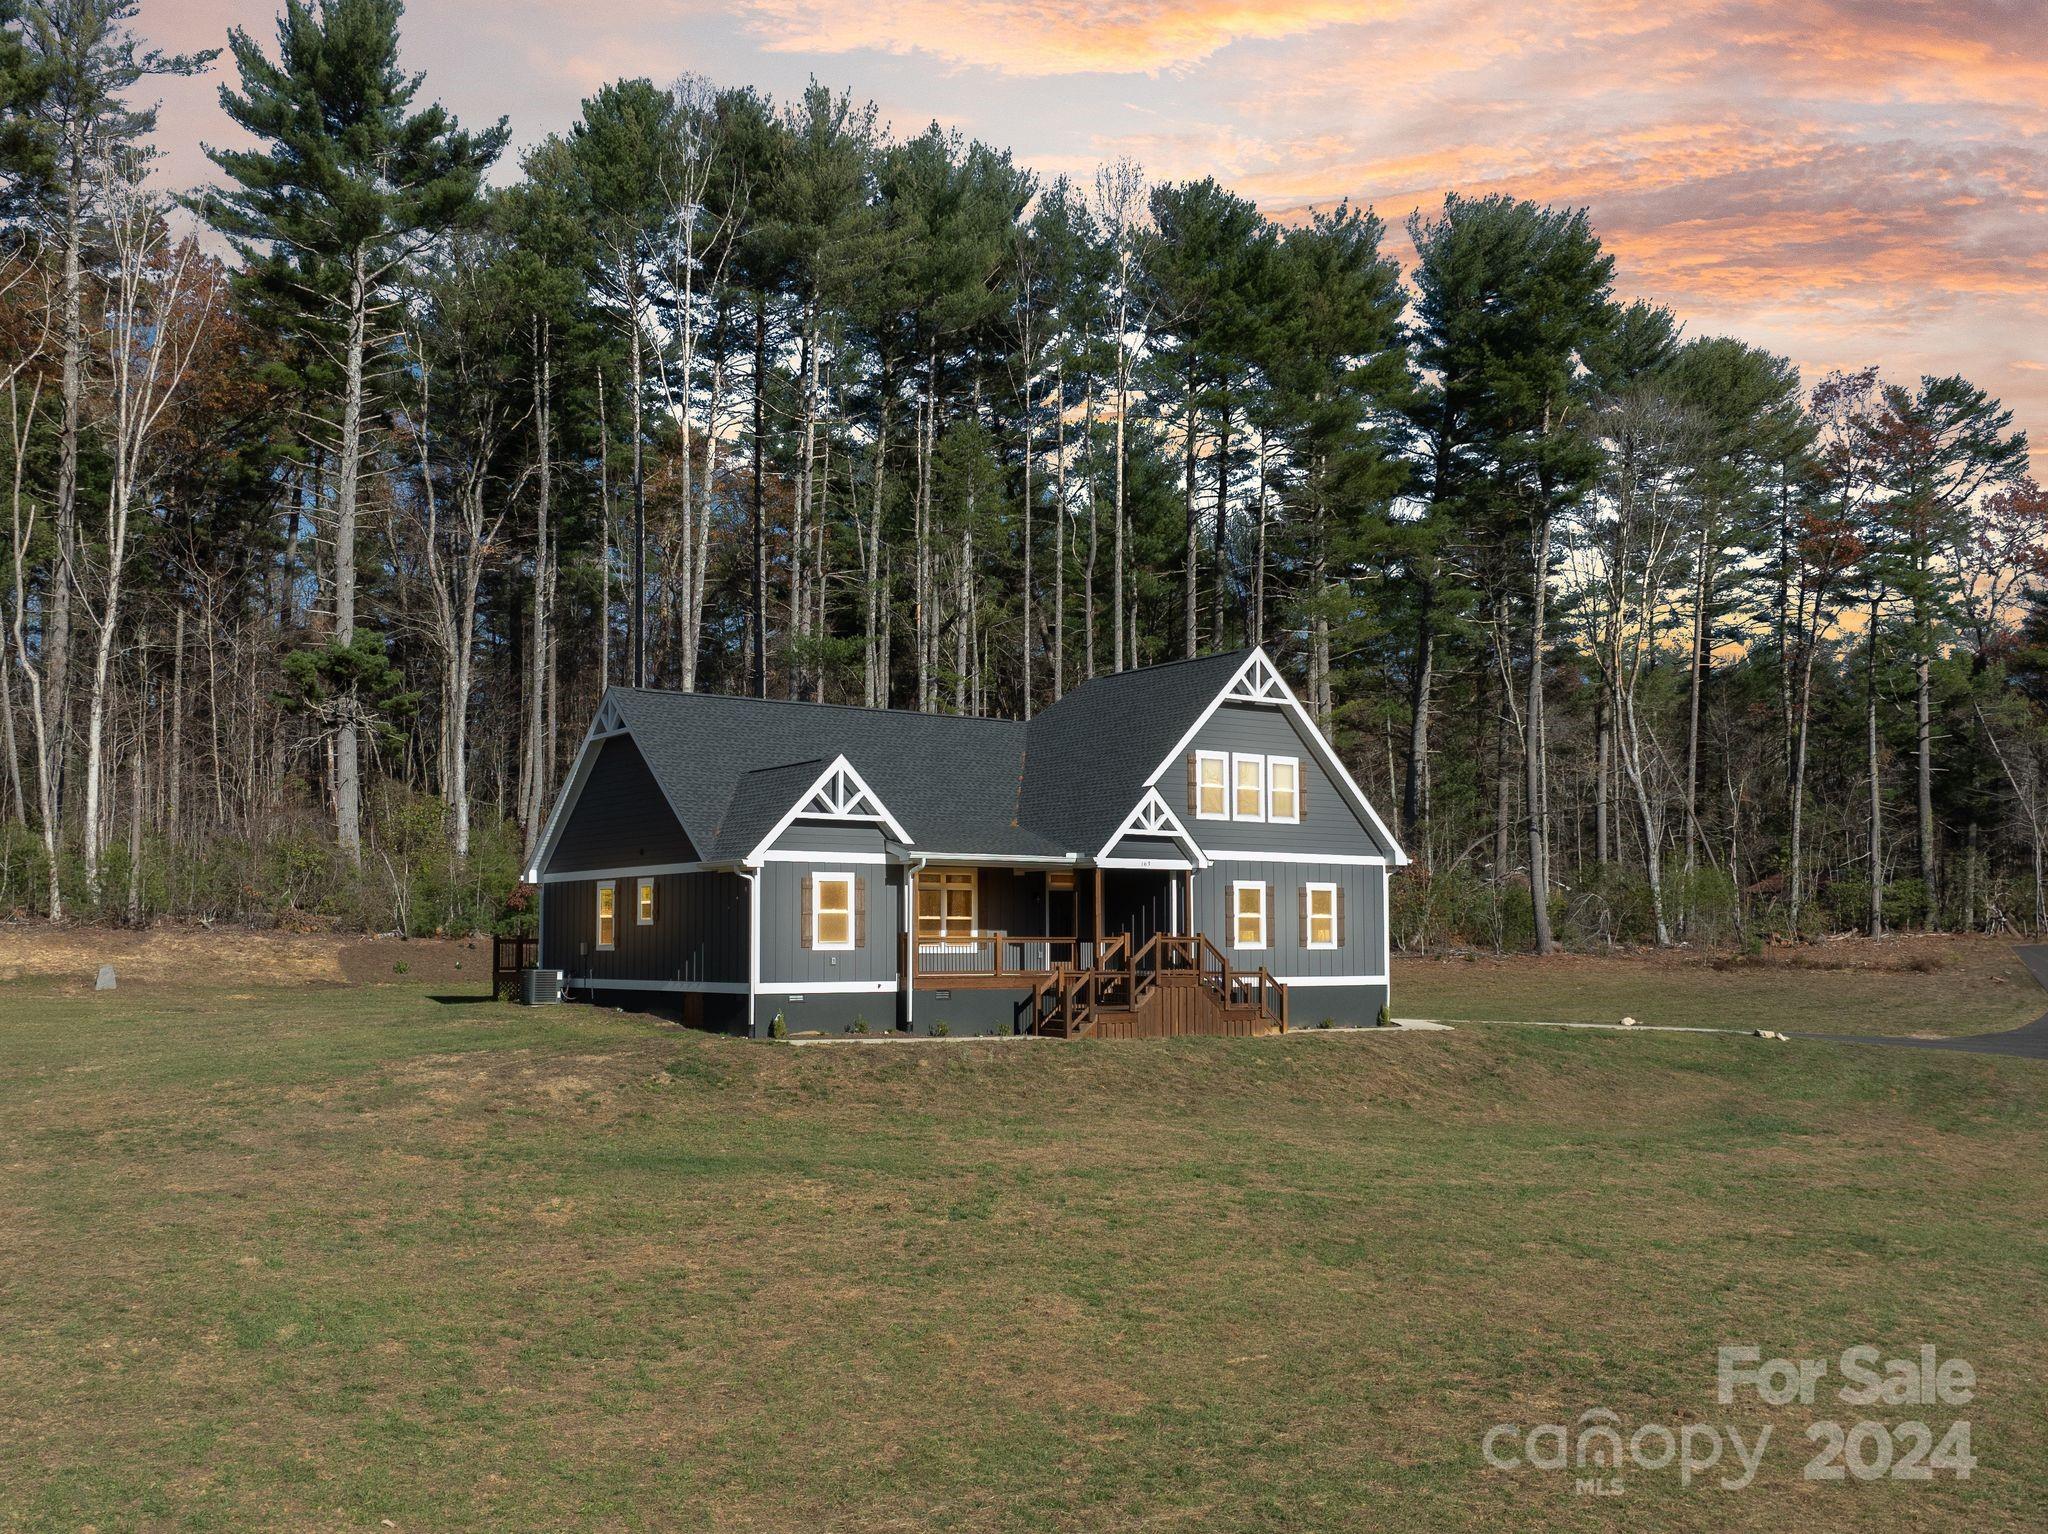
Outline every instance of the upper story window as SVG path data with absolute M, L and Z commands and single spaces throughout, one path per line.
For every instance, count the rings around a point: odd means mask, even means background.
M 1273 756 L 1266 758 L 1267 797 L 1267 819 L 1273 822 L 1295 823 L 1301 819 L 1300 761 L 1295 757 Z
M 616 882 L 611 879 L 597 882 L 596 889 L 596 947 L 600 950 L 609 950 L 615 948 L 617 913 L 617 895 Z
M 855 883 L 853 874 L 841 872 L 823 872 L 812 875 L 811 946 L 817 949 L 852 949 L 855 945 Z
M 1229 818 L 1228 789 L 1229 758 L 1226 752 L 1198 751 L 1193 756 L 1190 784 L 1190 806 L 1198 819 L 1224 820 Z
M 655 896 L 656 882 L 654 878 L 643 877 L 637 880 L 636 899 L 636 923 L 642 926 L 652 925 L 655 918 Z
M 1266 760 L 1263 756 L 1237 754 L 1232 756 L 1232 818 L 1241 821 L 1262 821 L 1266 819 L 1266 793 L 1265 774 Z
M 964 940 L 973 936 L 976 929 L 978 895 L 977 872 L 972 868 L 927 868 L 919 871 L 917 887 L 917 935 L 920 941 Z

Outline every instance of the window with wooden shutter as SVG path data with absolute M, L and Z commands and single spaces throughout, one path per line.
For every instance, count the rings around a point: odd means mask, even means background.
M 823 950 L 850 950 L 856 946 L 856 880 L 852 874 L 843 872 L 820 872 L 810 877 L 811 895 L 811 919 L 809 926 L 812 947 Z
M 1264 949 L 1267 945 L 1267 926 L 1270 903 L 1270 885 L 1262 881 L 1234 881 L 1231 886 L 1231 944 L 1236 949 Z
M 1303 946 L 1312 950 L 1328 950 L 1338 948 L 1341 943 L 1340 913 L 1342 890 L 1335 883 L 1308 883 L 1303 886 Z
M 1267 758 L 1267 817 L 1271 822 L 1294 823 L 1300 819 L 1300 784 L 1301 774 L 1299 758 L 1274 756 Z
M 1197 751 L 1190 758 L 1190 807 L 1198 819 L 1217 820 L 1228 819 L 1230 814 L 1227 791 L 1229 760 L 1227 752 Z

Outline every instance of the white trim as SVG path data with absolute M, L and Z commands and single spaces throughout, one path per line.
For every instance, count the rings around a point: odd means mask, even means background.
M 900 982 L 894 979 L 865 981 L 778 982 L 759 987 L 760 995 L 784 998 L 818 995 L 869 994 L 892 993 L 899 988 Z
M 1304 881 L 1300 886 L 1303 901 L 1304 925 L 1301 935 L 1303 947 L 1310 951 L 1335 951 L 1341 947 L 1339 909 L 1340 887 L 1337 883 L 1325 881 Z M 1317 917 L 1313 909 L 1314 895 L 1319 891 L 1328 892 L 1330 899 L 1329 920 L 1331 936 L 1328 942 L 1318 942 L 1313 939 L 1313 924 Z
M 1236 822 L 1264 822 L 1266 818 L 1267 795 L 1266 774 L 1266 759 L 1262 754 L 1232 752 L 1231 757 L 1229 788 L 1230 819 Z M 1254 765 L 1258 800 L 1258 812 L 1250 814 L 1242 813 L 1239 804 L 1241 767 L 1247 764 Z
M 1272 920 L 1266 882 L 1259 880 L 1231 881 L 1228 911 L 1229 933 L 1229 947 L 1234 950 L 1248 952 L 1263 952 L 1271 949 Z M 1256 943 L 1245 943 L 1239 940 L 1239 927 L 1240 911 L 1238 892 L 1246 889 L 1258 890 L 1259 897 L 1260 940 Z
M 1230 701 L 1268 703 L 1286 708 L 1312 746 L 1321 763 L 1394 854 L 1392 861 L 1397 867 L 1410 861 L 1339 757 L 1260 647 L 1255 649 L 1237 673 L 1188 728 L 1145 782 L 1154 786 L 1173 765 L 1182 761 L 1198 734 L 1223 704 Z M 1254 677 L 1241 694 L 1239 681 Z
M 1127 835 L 1154 837 L 1178 841 L 1186 851 L 1194 866 L 1205 866 L 1207 859 L 1200 846 L 1156 788 L 1149 788 L 1092 860 L 1100 866 L 1184 866 L 1155 859 L 1139 859 L 1127 864 L 1111 861 L 1108 854 Z
M 603 978 L 578 978 L 570 975 L 564 982 L 566 990 L 607 990 L 663 992 L 696 992 L 710 994 L 744 995 L 749 991 L 745 982 L 725 981 L 662 981 Z
M 1387 978 L 1384 974 L 1359 976 L 1289 976 L 1276 974 L 1272 977 L 1276 982 L 1289 987 L 1317 987 L 1383 985 L 1387 984 Z
M 1335 854 L 1306 851 L 1242 851 L 1231 849 L 1218 849 L 1208 855 L 1210 863 L 1220 865 L 1238 861 L 1301 864 L 1320 864 L 1336 866 L 1385 866 L 1389 859 L 1378 855 Z
M 849 870 L 816 870 L 811 875 L 810 926 L 811 948 L 818 951 L 839 952 L 853 951 L 857 946 L 857 910 L 859 891 L 857 876 Z M 820 886 L 827 881 L 841 881 L 846 887 L 845 915 L 847 924 L 847 936 L 845 942 L 825 942 L 820 935 L 820 918 L 825 913 L 820 898 Z
M 1194 754 L 1196 761 L 1195 805 L 1194 811 L 1197 821 L 1228 821 L 1230 817 L 1230 753 L 1226 751 L 1198 750 Z M 1221 766 L 1221 809 L 1216 813 L 1206 813 L 1201 807 L 1204 765 L 1211 761 Z
M 1191 871 L 1198 867 L 1194 863 L 1184 860 L 1145 858 L 1100 858 L 1095 860 L 1094 866 L 1105 869 Z
M 751 864 L 759 863 L 767 849 L 799 818 L 870 822 L 882 825 L 902 844 L 915 844 L 913 839 L 842 753 L 834 757 L 807 789 L 796 797 L 778 821 L 742 860 Z M 864 810 L 857 807 L 864 802 L 870 807 Z M 811 808 L 815 801 L 822 807 Z
M 761 958 L 760 945 L 761 934 L 760 871 L 756 869 L 742 868 L 739 875 L 747 881 L 749 893 L 748 974 L 746 988 L 748 1015 L 745 1023 L 750 1037 L 756 1025 L 757 1003 L 760 985 Z
M 725 869 L 731 866 L 699 862 L 681 862 L 664 864 L 628 866 L 589 870 L 574 870 L 550 873 L 543 876 L 539 882 L 545 884 L 676 874 Z
M 613 879 L 597 880 L 593 893 L 593 950 L 600 952 L 615 952 L 618 920 L 617 897 L 617 881 Z M 612 926 L 612 940 L 606 941 L 603 936 L 605 914 L 603 910 L 603 897 L 607 891 L 612 895 L 610 919 Z
M 655 913 L 658 908 L 658 882 L 656 876 L 638 875 L 634 883 L 635 905 L 635 925 L 642 927 L 654 926 L 656 918 Z
M 1077 866 L 1081 860 L 1078 854 L 1042 855 L 1017 855 L 997 853 L 975 853 L 933 852 L 917 854 L 922 863 L 932 865 L 959 865 L 970 864 L 982 867 L 1039 867 L 1056 868 Z
M 778 849 L 763 852 L 757 860 L 761 863 L 816 863 L 822 861 L 869 866 L 889 864 L 891 860 L 886 853 L 819 850 L 814 851 Z
M 1302 770 L 1300 757 L 1287 755 L 1268 755 L 1265 760 L 1265 800 L 1266 821 L 1273 824 L 1300 824 Z M 1273 767 L 1280 762 L 1292 766 L 1294 778 L 1292 797 L 1293 813 L 1283 818 L 1273 810 Z

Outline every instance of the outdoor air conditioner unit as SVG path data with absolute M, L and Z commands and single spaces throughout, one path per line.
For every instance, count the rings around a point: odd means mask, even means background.
M 522 999 L 526 1005 L 558 1004 L 563 1000 L 564 974 L 560 969 L 533 968 L 522 971 Z

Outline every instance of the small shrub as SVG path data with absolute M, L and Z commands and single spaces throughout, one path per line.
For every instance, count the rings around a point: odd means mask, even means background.
M 951 1033 L 950 1025 L 944 1018 L 934 1022 L 931 1030 L 934 1037 L 948 1037 Z
M 393 963 L 393 974 L 402 975 L 409 973 L 409 963 L 404 960 L 399 960 Z
M 853 1034 L 864 1035 L 870 1033 L 870 1024 L 864 1015 L 856 1015 L 855 1019 L 848 1025 L 846 1032 Z
M 1320 1030 L 1327 1030 L 1334 1027 L 1334 1019 L 1326 1017 L 1316 1023 L 1315 1027 Z
M 1393 1020 L 1391 1016 L 1390 1005 L 1384 1001 L 1378 1011 L 1376 1022 L 1376 1026 L 1384 1028 L 1393 1026 Z
M 778 1012 L 772 1019 L 769 1025 L 768 1035 L 771 1039 L 778 1040 L 786 1039 L 788 1034 L 787 1024 L 785 1016 L 782 1012 Z

